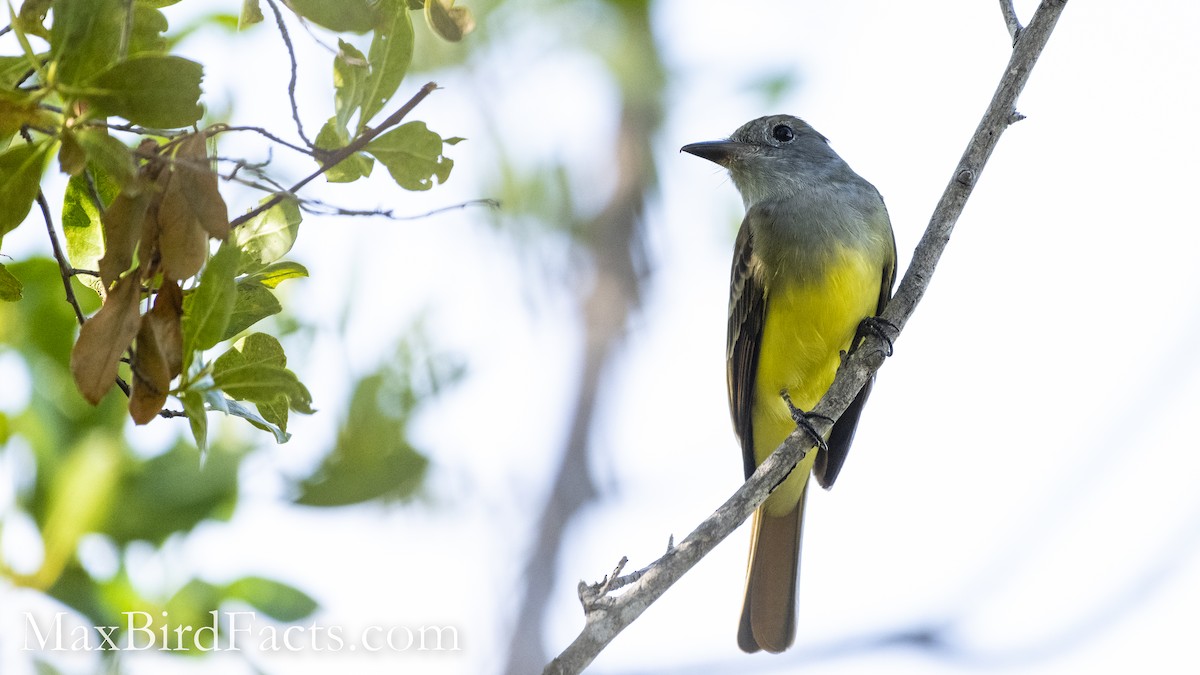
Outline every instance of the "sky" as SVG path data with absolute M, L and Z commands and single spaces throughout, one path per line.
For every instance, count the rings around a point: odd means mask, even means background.
M 1195 213 L 1200 7 L 1184 0 L 1146 5 L 1099 0 L 1069 4 L 1017 105 L 1026 118 L 1006 131 L 963 214 L 925 297 L 884 365 L 835 490 L 810 495 L 805 529 L 797 645 L 786 656 L 742 656 L 735 643 L 749 529 L 737 531 L 616 639 L 591 668 L 596 673 L 844 673 L 1186 671 L 1200 665 L 1190 646 L 1200 604 L 1200 451 L 1191 423 L 1200 400 L 1200 275 L 1194 274 L 1200 231 Z M 303 474 L 333 439 L 336 412 L 294 421 L 294 440 L 256 455 L 242 477 L 248 492 L 231 524 L 203 528 L 143 561 L 145 578 L 165 586 L 185 568 L 219 581 L 259 570 L 315 592 L 325 625 L 455 626 L 463 649 L 449 653 L 275 653 L 253 657 L 267 672 L 492 673 L 502 665 L 526 551 L 566 430 L 579 329 L 565 290 L 546 281 L 485 214 L 469 209 L 411 222 L 307 221 L 294 253 L 313 273 L 287 300 L 324 329 L 298 371 L 334 412 L 352 380 L 385 359 L 393 339 L 419 318 L 442 351 L 464 357 L 469 375 L 420 414 L 413 437 L 435 463 L 423 498 L 414 504 L 317 511 L 281 507 L 282 476 Z M 886 200 L 904 267 L 1008 60 L 1008 37 L 995 2 L 690 2 L 658 2 L 653 23 L 669 67 L 666 123 L 654 146 L 662 188 L 647 212 L 654 275 L 604 389 L 591 442 L 601 497 L 569 528 L 544 638 L 548 656 L 566 646 L 583 625 L 574 585 L 603 577 L 623 555 L 640 568 L 689 531 L 740 485 L 742 461 L 728 420 L 723 363 L 729 256 L 742 205 L 728 177 L 709 163 L 677 152 L 685 143 L 724 137 L 748 119 L 775 112 L 796 113 L 813 125 Z M 482 104 L 468 77 L 446 73 L 418 113 L 437 132 L 477 139 L 495 129 L 533 156 L 562 156 L 603 195 L 612 129 L 611 89 L 586 56 L 549 57 L 535 45 L 513 45 Z M 413 213 L 480 197 L 494 159 L 469 140 L 452 149 L 456 172 L 445 186 L 421 195 L 384 191 L 384 183 L 328 187 L 333 202 L 384 205 Z M 261 29 L 252 62 L 235 53 L 207 73 L 208 93 L 258 107 L 289 129 L 283 96 L 253 90 L 239 71 L 287 73 Z M 247 671 L 237 655 L 204 662 L 157 658 L 130 659 L 131 672 Z M 876 637 L 944 625 L 947 649 L 861 648 Z M 747 83 L 788 73 L 798 84 L 770 110 Z M 219 34 L 185 44 L 208 60 Z M 137 430 L 135 442 L 151 445 L 175 431 Z M 301 91 L 302 105 L 329 106 L 316 87 Z M 324 69 L 329 55 L 310 49 L 301 60 Z M 333 330 L 351 296 L 346 334 Z M 1027 21 L 1035 3 L 1022 2 L 1017 11 Z

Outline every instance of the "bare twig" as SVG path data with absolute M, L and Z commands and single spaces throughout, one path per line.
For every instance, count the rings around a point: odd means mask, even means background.
M 275 0 L 266 0 L 273 13 L 279 30 L 289 56 L 291 68 L 288 90 L 292 114 L 300 138 L 310 147 L 314 146 L 313 142 L 307 137 L 304 131 L 295 94 L 298 75 L 298 67 L 293 45 L 282 15 Z
M 544 673 L 577 673 L 583 670 L 607 644 L 707 553 L 749 517 L 806 452 L 811 451 L 813 442 L 804 430 L 795 430 L 734 494 L 690 535 L 647 568 L 644 575 L 621 595 L 598 597 L 586 609 L 586 626 L 573 643 L 545 667 Z M 1002 132 L 1013 122 L 1014 104 L 1066 4 L 1066 0 L 1043 0 L 1028 26 L 1021 33 L 1007 67 L 990 104 L 958 164 L 895 295 L 882 316 L 900 331 L 923 295 L 956 222 Z M 814 418 L 812 422 L 818 433 L 824 435 L 884 361 L 885 340 L 873 334 L 846 360 L 830 389 L 813 412 L 828 419 Z
M 1004 17 L 1005 23 L 1013 43 L 1014 47 L 1022 31 L 1022 27 L 1017 16 L 1012 0 L 1000 0 L 1001 11 Z
M 85 126 L 98 127 L 103 127 L 110 130 L 126 132 L 144 136 L 156 136 L 170 139 L 191 133 L 190 130 L 186 130 L 172 129 L 174 130 L 149 128 L 131 123 L 115 123 L 100 119 L 90 119 L 85 122 Z M 40 106 L 47 109 L 55 109 L 48 105 Z
M 500 207 L 499 200 L 488 198 L 480 198 L 433 209 L 420 214 L 404 215 L 396 215 L 392 209 L 350 209 L 328 204 L 314 199 L 306 199 L 301 201 L 300 207 L 307 212 L 322 215 L 365 216 L 381 217 L 398 221 L 406 221 L 424 219 L 442 213 L 454 210 L 460 210 L 475 206 L 481 206 L 496 209 Z
M 36 199 L 43 216 L 46 226 L 54 257 L 58 265 L 64 288 L 65 298 L 72 307 L 79 324 L 83 324 L 85 319 L 71 284 L 71 279 L 73 271 L 64 254 L 54 228 L 49 205 L 43 191 L 39 189 Z
M 315 155 L 311 149 L 291 143 L 273 134 L 264 128 L 253 126 L 234 126 L 223 124 L 218 124 L 210 127 L 209 132 L 210 137 L 220 133 L 231 131 L 250 131 L 261 135 L 278 144 L 309 156 Z
M 285 192 L 280 192 L 258 206 L 230 222 L 230 227 L 234 228 L 239 226 L 276 205 L 286 197 L 295 195 L 295 193 L 310 182 L 349 157 L 363 149 L 376 137 L 402 120 L 422 101 L 437 88 L 436 83 L 430 82 L 423 86 L 413 97 L 376 127 L 368 128 L 348 145 L 324 155 L 321 167 L 296 183 Z

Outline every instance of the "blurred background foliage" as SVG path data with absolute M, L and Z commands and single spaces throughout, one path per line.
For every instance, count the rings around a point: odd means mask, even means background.
M 6 388 L 24 384 L 25 404 L 0 415 L 0 460 L 16 471 L 13 500 L 0 515 L 0 537 L 5 545 L 0 574 L 15 586 L 40 591 L 83 616 L 87 626 L 124 626 L 127 612 L 169 613 L 171 631 L 177 626 L 209 626 L 213 610 L 246 605 L 279 622 L 295 622 L 311 615 L 317 604 L 306 592 L 275 579 L 252 575 L 221 583 L 187 577 L 159 594 L 146 594 L 126 565 L 131 548 L 163 547 L 170 539 L 185 536 L 200 524 L 226 522 L 238 507 L 240 466 L 262 441 L 229 424 L 214 427 L 207 453 L 198 453 L 181 420 L 159 420 L 158 424 L 179 426 L 160 447 L 130 446 L 127 405 L 119 392 L 109 393 L 97 407 L 89 406 L 75 390 L 68 363 L 76 317 L 63 298 L 58 266 L 49 259 L 31 258 L 7 266 L 26 286 L 21 302 L 0 303 L 0 358 L 5 358 Z M 343 420 L 335 443 L 309 476 L 292 477 L 291 501 L 298 506 L 333 507 L 379 500 L 408 500 L 420 490 L 428 459 L 407 441 L 406 423 L 424 401 L 460 376 L 461 368 L 431 354 L 416 329 L 397 346 L 395 358 L 356 382 L 346 412 L 328 411 Z M 92 291 L 76 281 L 76 292 L 85 311 L 95 311 L 99 300 Z M 307 328 L 286 317 L 277 324 L 295 334 Z M 42 662 L 39 672 L 57 672 L 51 662 Z M 90 554 L 80 553 L 85 540 Z M 106 652 L 116 662 L 119 652 Z

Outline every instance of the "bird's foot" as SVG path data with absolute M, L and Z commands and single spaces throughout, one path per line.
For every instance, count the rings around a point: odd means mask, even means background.
M 894 354 L 893 339 L 893 335 L 898 335 L 899 331 L 898 327 L 890 321 L 877 316 L 870 316 L 863 319 L 860 323 L 857 332 L 860 338 L 864 337 L 869 333 L 883 340 L 886 344 L 886 351 L 883 355 L 889 357 Z
M 780 390 L 780 395 L 787 406 L 790 414 L 797 426 L 804 429 L 814 441 L 819 450 L 828 452 L 828 447 L 824 438 L 815 428 L 810 420 L 815 419 L 823 419 L 832 425 L 834 420 L 824 415 L 803 411 L 794 405 L 786 388 Z

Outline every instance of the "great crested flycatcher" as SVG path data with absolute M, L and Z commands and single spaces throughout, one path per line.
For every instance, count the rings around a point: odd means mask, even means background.
M 856 346 L 862 321 L 879 314 L 891 296 L 896 264 L 895 242 L 887 212 L 879 192 L 850 168 L 829 146 L 827 139 L 799 118 L 778 114 L 753 120 L 735 131 L 728 140 L 688 144 L 681 149 L 727 168 L 747 210 L 737 236 L 731 274 L 727 345 L 727 383 L 733 423 L 742 447 L 745 474 L 748 478 L 820 400 L 831 385 L 844 353 Z M 870 380 L 831 430 L 825 449 L 808 453 L 754 514 L 747 578 L 737 644 L 745 651 L 782 652 L 794 642 L 799 556 L 806 488 L 810 471 L 824 489 L 832 486 L 846 457 L 862 409 L 872 387 Z

